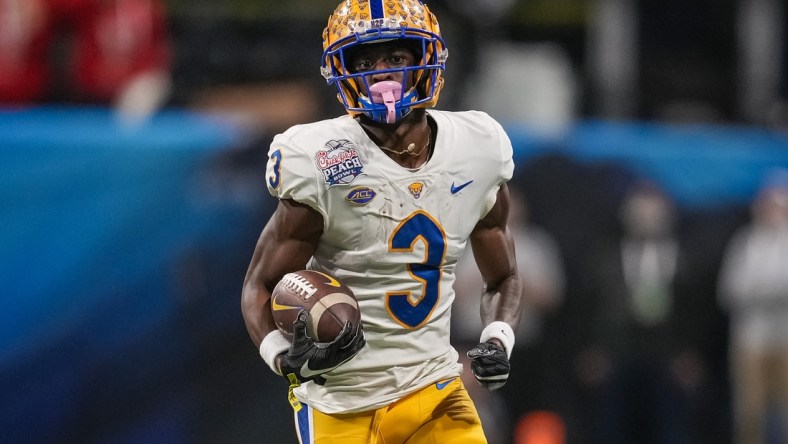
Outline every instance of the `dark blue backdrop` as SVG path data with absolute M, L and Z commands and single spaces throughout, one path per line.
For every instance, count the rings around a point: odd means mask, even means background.
M 105 109 L 67 107 L 0 111 L 0 388 L 0 442 L 196 442 L 220 435 L 234 442 L 259 442 L 263 433 L 274 442 L 291 433 L 283 385 L 267 372 L 245 335 L 239 309 L 240 285 L 258 231 L 264 223 L 271 199 L 264 197 L 262 161 L 236 167 L 252 167 L 252 189 L 259 178 L 258 195 L 239 199 L 222 186 L 222 180 L 233 180 L 233 170 L 217 175 L 215 168 L 237 149 L 265 151 L 265 143 L 244 145 L 244 134 L 214 119 L 179 110 L 165 111 L 140 128 L 124 128 Z M 591 121 L 578 123 L 563 139 L 539 140 L 519 125 L 507 124 L 516 152 L 519 174 L 547 156 L 560 156 L 582 165 L 612 164 L 637 176 L 647 176 L 662 184 L 686 211 L 745 205 L 756 191 L 764 174 L 774 167 L 788 167 L 788 137 L 758 129 L 703 126 L 676 126 Z

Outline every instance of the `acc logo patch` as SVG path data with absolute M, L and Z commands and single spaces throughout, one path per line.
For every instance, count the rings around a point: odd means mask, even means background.
M 408 188 L 409 191 L 415 199 L 421 198 L 420 197 L 424 187 L 423 183 L 419 182 L 414 182 L 409 185 Z
M 350 193 L 346 197 L 347 200 L 355 204 L 362 205 L 366 204 L 372 201 L 376 197 L 376 192 L 370 188 L 366 187 L 357 187 L 350 191 Z
M 349 184 L 363 172 L 363 164 L 362 164 L 355 146 L 348 140 L 331 140 L 324 145 L 326 149 L 318 151 L 315 156 L 315 161 L 317 166 L 321 171 L 326 182 L 330 186 L 340 184 Z

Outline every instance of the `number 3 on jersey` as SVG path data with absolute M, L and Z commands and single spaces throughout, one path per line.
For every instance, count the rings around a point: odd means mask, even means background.
M 425 259 L 420 263 L 414 263 L 408 264 L 408 269 L 411 276 L 422 284 L 422 293 L 416 301 L 411 300 L 410 291 L 394 291 L 386 293 L 386 302 L 388 311 L 394 320 L 405 327 L 411 329 L 416 328 L 426 322 L 438 303 L 440 286 L 441 268 L 445 256 L 446 248 L 445 234 L 437 222 L 424 212 L 418 211 L 409 216 L 396 227 L 389 240 L 389 251 L 393 253 L 404 252 L 412 252 L 417 241 L 423 241 L 425 249 Z
M 281 182 L 281 167 L 282 155 L 281 150 L 277 150 L 270 154 L 269 162 L 273 162 L 272 171 L 272 175 L 268 177 L 268 182 L 269 186 L 273 189 L 278 189 Z

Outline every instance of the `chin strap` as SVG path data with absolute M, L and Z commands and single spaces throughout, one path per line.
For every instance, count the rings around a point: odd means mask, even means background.
M 396 116 L 395 103 L 402 98 L 402 86 L 399 82 L 393 81 L 383 81 L 374 84 L 369 87 L 370 93 L 370 97 L 373 103 L 381 103 L 385 105 L 387 110 L 387 123 L 391 124 L 396 122 Z

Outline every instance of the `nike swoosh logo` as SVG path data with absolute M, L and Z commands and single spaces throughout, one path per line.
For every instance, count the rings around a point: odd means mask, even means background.
M 277 302 L 276 298 L 272 298 L 272 310 L 277 311 L 286 310 L 297 309 L 301 309 L 304 307 L 299 306 L 295 306 L 285 305 L 277 303 Z
M 302 377 L 307 378 L 314 376 L 318 376 L 332 369 L 322 369 L 317 371 L 313 371 L 309 366 L 309 359 L 301 366 L 300 373 Z
M 328 284 L 328 285 L 339 288 L 341 285 L 336 279 L 331 276 L 321 272 L 317 272 L 325 277 L 330 281 L 326 283 Z
M 469 185 L 474 181 L 472 180 L 469 181 L 464 183 L 459 185 L 460 186 L 455 186 L 453 182 L 450 190 L 452 195 L 457 193 Z
M 456 379 L 456 377 L 441 381 L 440 381 L 435 384 L 437 389 L 440 390 L 444 389 L 446 386 Z
M 308 360 L 301 365 L 300 372 L 301 376 L 308 378 L 313 376 L 317 376 L 331 371 L 337 368 L 355 356 L 353 355 L 340 362 L 333 366 L 328 368 L 324 368 L 316 370 L 312 370 L 310 366 L 310 360 Z

